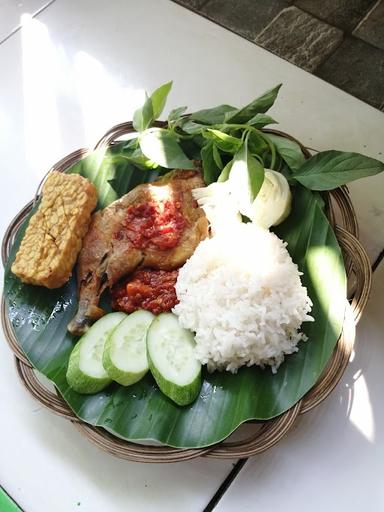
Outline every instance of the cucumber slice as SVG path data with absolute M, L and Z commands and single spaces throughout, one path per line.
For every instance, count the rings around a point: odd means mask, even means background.
M 102 363 L 102 357 L 105 343 L 109 335 L 115 328 L 118 324 L 126 318 L 126 314 L 120 312 L 116 312 L 105 315 L 101 318 L 83 335 L 75 346 L 70 356 L 66 375 L 69 386 L 76 391 L 83 394 L 91 394 L 96 393 L 104 388 L 112 382 L 111 379 L 105 370 Z
M 136 383 L 145 375 L 148 370 L 148 363 L 146 349 L 146 335 L 149 327 L 155 317 L 150 311 L 138 310 L 127 317 L 116 327 L 109 337 L 105 345 L 103 355 L 103 365 L 110 378 L 122 385 L 127 386 Z
M 199 393 L 201 386 L 201 365 L 196 359 L 194 353 L 195 340 L 192 332 L 181 327 L 176 316 L 171 313 L 161 313 L 152 323 L 147 334 L 147 351 L 150 369 L 161 391 L 178 405 L 187 405 L 194 401 Z

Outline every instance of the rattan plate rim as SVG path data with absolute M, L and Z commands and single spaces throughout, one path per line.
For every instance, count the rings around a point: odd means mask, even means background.
M 91 442 L 104 451 L 122 459 L 147 463 L 173 463 L 203 457 L 222 459 L 245 458 L 261 453 L 280 441 L 289 431 L 297 420 L 299 415 L 309 411 L 324 401 L 338 383 L 346 368 L 352 351 L 355 337 L 355 327 L 367 302 L 371 286 L 371 268 L 368 256 L 358 240 L 358 227 L 355 213 L 346 188 L 341 187 L 326 195 L 327 213 L 343 251 L 348 275 L 354 274 L 356 283 L 354 294 L 351 304 L 347 303 L 345 320 L 342 334 L 327 366 L 319 380 L 302 399 L 280 416 L 264 422 L 256 432 L 246 439 L 234 442 L 224 441 L 206 448 L 192 449 L 182 449 L 163 446 L 151 446 L 134 443 L 118 438 L 102 428 L 89 425 L 78 418 L 59 394 L 52 393 L 41 384 L 28 360 L 19 347 L 6 313 L 4 296 L 1 303 L 1 316 L 5 337 L 14 355 L 16 369 L 22 383 L 28 392 L 43 405 L 55 413 L 72 422 L 77 429 Z M 16 233 L 34 203 L 35 198 L 20 211 L 10 224 L 5 234 L 2 246 L 2 259 L 5 264 Z M 132 123 L 128 122 L 111 128 L 97 144 L 96 149 L 112 144 L 119 138 L 133 131 Z M 63 158 L 49 170 L 64 171 L 89 151 L 85 149 L 80 149 Z M 310 152 L 297 141 L 300 145 L 306 157 L 310 156 Z M 276 130 L 267 130 L 274 133 L 281 134 L 294 140 L 294 138 Z M 340 219 L 340 225 L 336 224 L 336 210 Z M 44 179 L 38 188 L 37 198 L 41 189 Z M 160 121 L 157 126 L 165 126 Z

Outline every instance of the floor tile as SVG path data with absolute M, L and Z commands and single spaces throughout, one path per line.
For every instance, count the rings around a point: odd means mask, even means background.
M 382 405 L 384 350 L 383 338 L 384 322 L 382 311 L 382 304 L 384 300 L 384 264 L 377 271 L 369 304 L 357 328 L 357 338 L 352 359 L 340 383 L 327 400 L 312 411 L 305 414 L 284 440 L 270 450 L 248 461 L 217 506 L 217 512 L 231 512 L 235 510 L 261 510 L 271 508 L 271 502 L 275 511 L 316 512 L 330 511 L 373 512 L 384 509 L 384 490 L 382 484 L 382 476 L 384 469 L 384 411 Z
M 336 28 L 332 27 L 308 14 L 293 6 L 283 10 L 256 38 L 255 42 L 266 49 L 308 71 L 312 72 L 334 51 L 341 42 L 343 37 L 342 31 Z
M 254 39 L 259 32 L 283 9 L 293 2 L 286 0 L 239 0 L 235 2 L 231 0 L 210 0 L 206 6 L 202 9 L 202 13 L 214 21 L 235 32 L 249 39 Z
M 380 0 L 374 7 L 367 15 L 358 26 L 353 33 L 355 36 L 360 38 L 367 42 L 383 50 L 384 50 L 384 0 Z
M 370 104 L 377 108 L 382 104 L 384 97 L 384 50 L 373 47 L 363 41 L 353 37 L 347 37 L 338 49 L 330 57 L 316 72 L 318 76 Z M 359 76 L 358 81 L 354 77 Z
M 21 19 L 24 13 L 32 15 L 41 9 L 49 3 L 49 0 L 0 0 L 0 43 L 16 29 L 21 25 Z
M 374 4 L 376 0 L 295 0 L 295 5 L 312 14 L 318 18 L 323 20 L 345 31 L 351 31 L 356 26 L 366 13 Z

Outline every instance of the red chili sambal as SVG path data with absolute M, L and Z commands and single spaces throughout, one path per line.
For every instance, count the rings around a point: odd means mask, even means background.
M 168 199 L 163 201 L 150 201 L 147 203 L 135 204 L 128 207 L 126 217 L 122 224 L 122 228 L 116 235 L 118 239 L 128 239 L 136 249 L 140 249 L 153 248 L 163 250 L 171 249 L 177 246 L 186 225 L 186 221 L 182 213 L 182 204 L 178 201 Z
M 159 314 L 163 312 L 170 311 L 178 302 L 176 294 L 175 286 L 178 274 L 178 270 L 165 271 L 165 270 L 141 269 L 135 271 L 129 278 L 118 284 L 112 290 L 112 309 L 130 313 L 140 309 L 144 309 L 150 311 L 155 314 Z

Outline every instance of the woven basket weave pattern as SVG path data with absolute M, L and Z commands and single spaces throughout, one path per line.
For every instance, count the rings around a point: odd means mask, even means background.
M 348 363 L 355 337 L 355 327 L 367 302 L 371 284 L 371 269 L 369 260 L 365 251 L 357 239 L 358 235 L 357 220 L 345 186 L 325 195 L 327 214 L 343 252 L 348 278 L 353 285 L 353 299 L 348 303 L 342 333 L 331 358 L 318 382 L 300 401 L 283 414 L 271 420 L 263 422 L 255 422 L 255 433 L 246 439 L 234 442 L 224 441 L 208 448 L 198 449 L 180 449 L 163 446 L 149 446 L 132 443 L 118 438 L 110 434 L 104 429 L 86 424 L 76 416 L 59 394 L 55 394 L 45 388 L 38 379 L 31 365 L 19 347 L 6 313 L 4 297 L 1 306 L 1 316 L 6 339 L 15 357 L 16 368 L 22 383 L 34 398 L 53 412 L 72 422 L 79 431 L 98 447 L 117 457 L 133 461 L 154 463 L 175 462 L 193 459 L 201 456 L 220 459 L 249 457 L 265 451 L 282 439 L 292 427 L 298 416 L 314 408 L 329 395 L 339 381 Z M 2 246 L 3 265 L 7 260 L 14 238 L 20 226 L 35 203 L 31 201 L 13 220 L 5 234 Z M 118 125 L 109 130 L 96 145 L 95 149 L 108 146 L 121 137 L 134 131 L 131 122 Z M 75 163 L 88 152 L 84 149 L 80 149 L 67 156 L 54 165 L 50 171 L 55 170 L 63 172 Z M 291 137 L 275 130 L 265 131 L 282 135 L 298 142 Z M 307 159 L 311 154 L 300 144 Z M 156 126 L 164 126 L 163 122 L 158 122 Z M 37 195 L 41 192 L 41 183 Z

